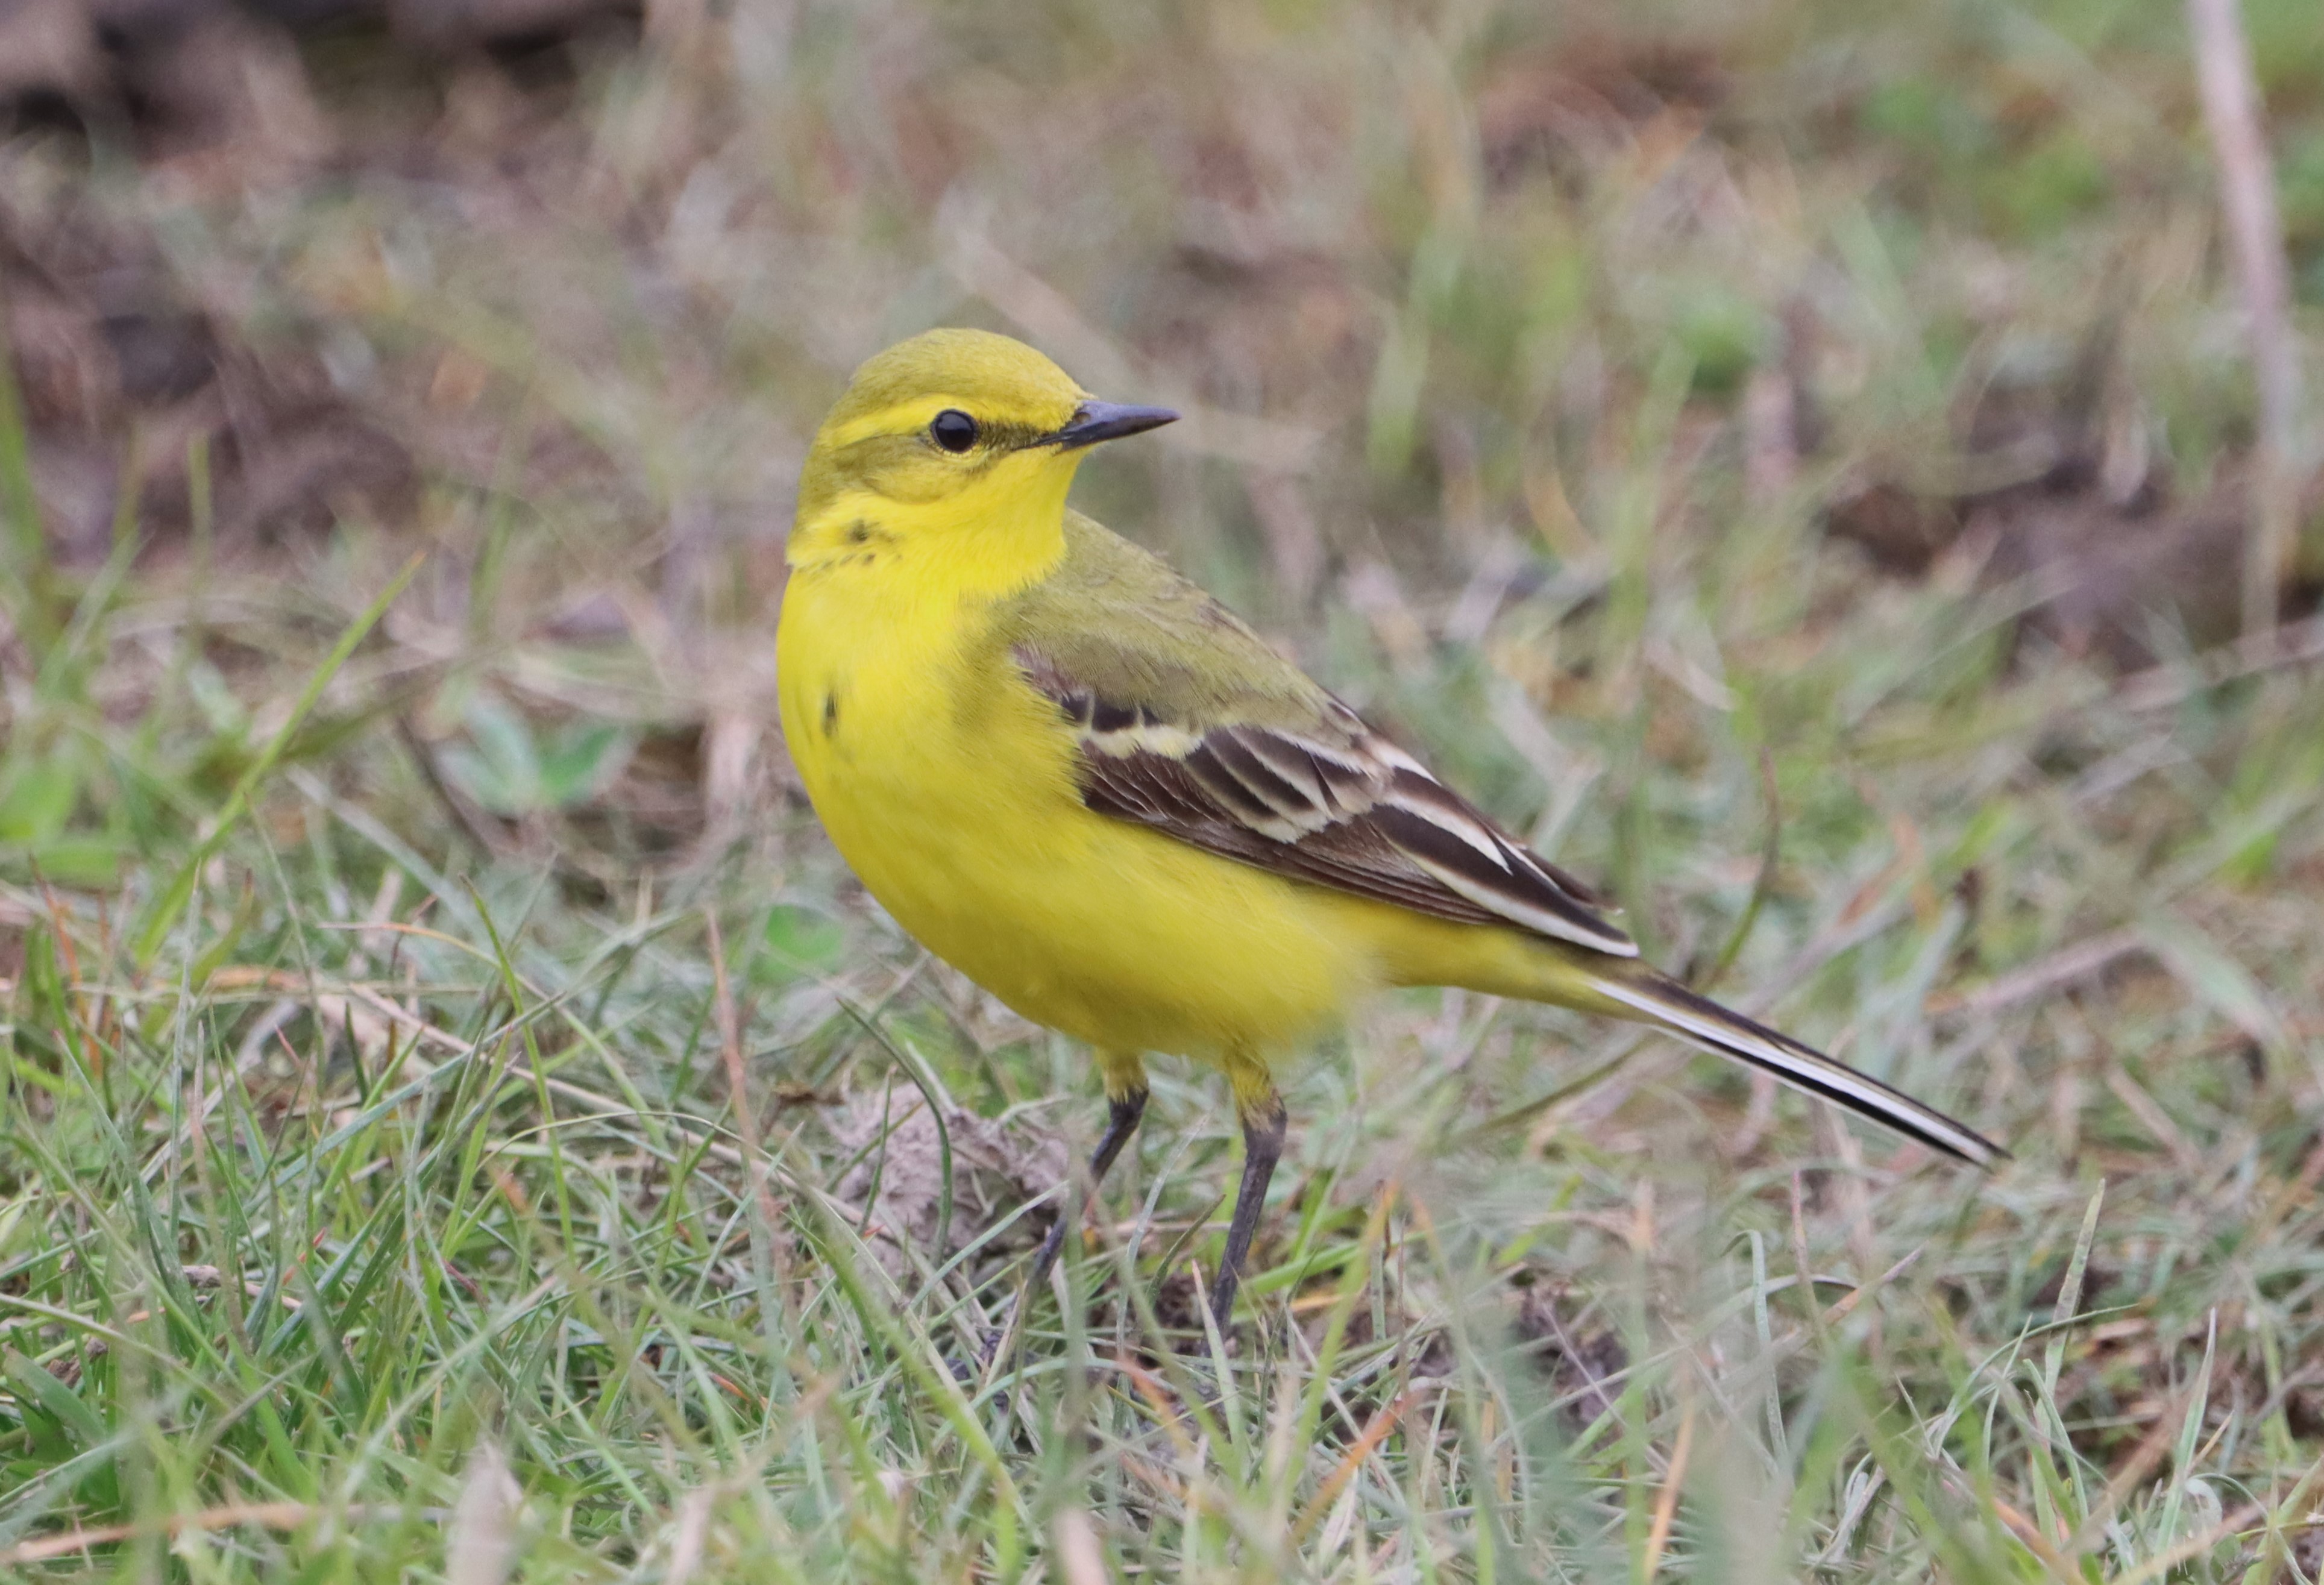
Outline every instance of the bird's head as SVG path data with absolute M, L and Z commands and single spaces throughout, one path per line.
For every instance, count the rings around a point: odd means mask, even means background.
M 956 529 L 1043 512 L 1061 517 L 1066 487 L 1090 445 L 1166 425 L 1177 416 L 1167 410 L 1097 401 L 1043 354 L 1007 336 L 971 329 L 936 329 L 891 346 L 862 364 L 820 428 L 802 473 L 794 545 L 863 520 L 891 536 Z

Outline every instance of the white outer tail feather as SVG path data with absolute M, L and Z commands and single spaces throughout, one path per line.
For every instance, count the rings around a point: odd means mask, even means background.
M 1830 1101 L 1904 1135 L 1976 1166 L 1989 1166 L 2008 1157 L 2007 1152 L 1969 1128 L 1861 1073 L 1674 984 L 1618 980 L 1609 976 L 1595 980 L 1594 991 L 1637 1012 L 1643 1018 L 1690 1044 L 1761 1070 L 1803 1092 Z

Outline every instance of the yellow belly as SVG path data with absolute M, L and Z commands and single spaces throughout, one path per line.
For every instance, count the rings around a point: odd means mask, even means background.
M 1113 1051 L 1164 1051 L 1214 1060 L 1234 1053 L 1260 1056 L 1311 1037 L 1384 975 L 1373 933 L 1357 922 L 1373 908 L 1201 852 L 1160 834 L 1085 810 L 1073 779 L 1074 739 L 1051 705 L 1002 665 L 982 676 L 963 661 L 974 614 L 908 604 L 909 589 L 871 587 L 869 575 L 844 567 L 795 579 L 786 597 L 779 649 L 780 698 L 788 746 L 823 825 L 862 883 L 917 939 L 1026 1017 Z

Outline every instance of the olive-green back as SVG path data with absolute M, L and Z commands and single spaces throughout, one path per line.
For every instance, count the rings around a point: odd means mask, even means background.
M 1329 696 L 1218 601 L 1153 555 L 1078 512 L 1065 513 L 1065 556 L 1050 576 L 997 604 L 991 631 L 994 649 L 1003 653 L 1030 650 L 1108 701 L 1148 709 L 1157 719 L 1196 732 L 1234 721 L 1313 733 L 1327 731 Z

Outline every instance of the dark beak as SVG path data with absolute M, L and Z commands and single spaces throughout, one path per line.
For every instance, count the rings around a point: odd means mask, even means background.
M 1066 426 L 1045 438 L 1041 443 L 1054 445 L 1062 449 L 1074 449 L 1150 430 L 1177 420 L 1179 414 L 1165 408 L 1122 405 L 1095 401 L 1084 401 Z

